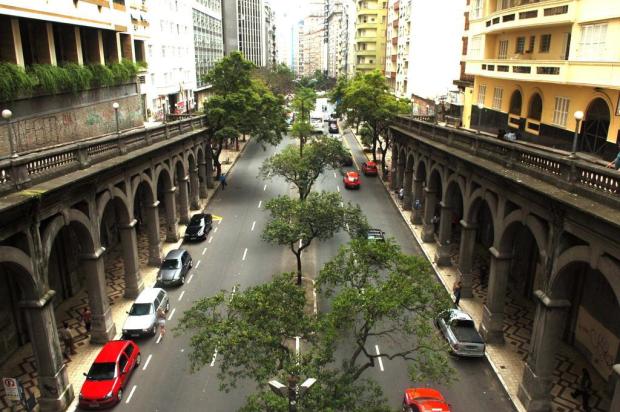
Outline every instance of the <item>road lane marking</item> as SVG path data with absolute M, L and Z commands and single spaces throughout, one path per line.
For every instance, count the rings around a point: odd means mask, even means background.
M 156 342 L 158 345 L 162 339 L 162 335 L 160 334 L 157 339 Z
M 150 354 L 147 359 L 142 369 L 143 371 L 146 370 L 149 364 L 152 357 L 152 354 Z
M 255 226 L 256 222 L 257 221 L 253 221 L 251 229 L 251 231 L 254 231 Z
M 245 248 L 242 259 L 244 262 L 246 259 L 246 257 L 248 250 L 249 249 Z
M 266 191 L 267 186 L 265 183 L 263 190 L 264 191 Z
M 295 337 L 296 343 L 296 353 L 298 357 L 300 353 L 300 337 L 298 336 Z
M 215 227 L 214 229 L 214 233 L 217 233 L 218 229 L 218 227 Z
M 182 301 L 181 300 L 183 297 L 185 293 L 185 291 L 182 291 L 178 299 L 178 301 Z
M 208 243 L 211 243 L 213 239 L 213 235 L 212 237 L 211 235 L 208 241 Z
M 196 270 L 199 266 L 201 262 L 200 259 L 196 264 L 195 268 Z
M 379 366 L 381 371 L 384 372 L 384 368 L 383 364 L 382 359 L 381 357 L 378 357 Z M 380 351 L 378 345 L 375 345 L 375 347 L 377 355 L 380 355 Z
M 348 223 L 345 223 L 347 231 L 351 230 L 349 228 L 349 227 Z
M 231 301 L 233 300 L 237 289 L 237 285 L 234 285 L 232 290 L 231 297 L 229 301 L 229 302 L 233 302 Z
M 341 207 L 344 207 L 344 204 L 342 200 L 340 203 Z
M 258 207 L 259 208 L 260 208 L 262 204 L 262 199 L 260 202 L 259 200 Z
M 176 308 L 173 308 L 170 314 L 167 319 L 167 320 L 171 320 L 171 319 L 173 316 L 175 312 Z
M 213 367 L 215 363 L 218 352 L 218 351 L 219 350 L 215 349 L 210 366 Z
M 336 172 L 333 172 L 334 176 L 334 178 L 337 178 L 337 176 Z
M 137 385 L 134 385 L 126 401 L 126 405 L 127 404 L 130 402 L 133 395 L 137 387 Z
M 188 284 L 191 283 L 191 282 L 193 278 L 193 274 L 191 275 L 190 276 L 187 282 Z
M 340 188 L 337 184 L 336 188 L 337 186 L 337 191 L 340 192 Z
M 202 252 L 202 256 L 203 255 L 206 253 L 207 249 L 207 247 L 205 247 Z

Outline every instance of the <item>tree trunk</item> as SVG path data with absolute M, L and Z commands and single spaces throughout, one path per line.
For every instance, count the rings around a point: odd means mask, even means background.
M 305 138 L 304 136 L 300 136 L 300 158 L 304 157 L 303 156 L 303 150 L 305 142 Z
M 372 157 L 374 162 L 376 163 L 377 161 L 376 155 L 377 141 L 377 136 L 374 136 L 373 134 L 372 154 Z
M 299 251 L 295 253 L 297 260 L 297 285 L 300 286 L 301 286 L 302 282 L 302 267 L 301 254 L 301 250 L 299 250 Z
M 239 138 L 237 137 L 235 137 L 235 150 L 238 151 L 239 151 Z

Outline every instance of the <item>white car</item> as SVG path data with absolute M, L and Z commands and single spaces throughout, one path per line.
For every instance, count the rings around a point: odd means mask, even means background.
M 458 309 L 449 309 L 439 314 L 435 322 L 446 339 L 452 351 L 455 355 L 467 357 L 480 357 L 484 356 L 485 350 L 485 345 L 484 341 L 476 329 L 475 324 L 470 315 L 465 312 Z
M 165 290 L 158 288 L 145 288 L 138 296 L 133 304 L 123 325 L 122 332 L 124 338 L 131 338 L 149 335 L 155 335 L 157 331 L 157 313 L 158 309 L 163 308 L 166 313 L 169 309 L 170 305 L 168 296 Z

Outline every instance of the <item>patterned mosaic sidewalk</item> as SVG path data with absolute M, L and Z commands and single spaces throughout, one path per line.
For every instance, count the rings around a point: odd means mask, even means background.
M 67 321 L 73 334 L 77 354 L 71 356 L 71 360 L 66 362 L 68 373 L 76 398 L 84 380 L 83 373 L 87 371 L 102 346 L 97 344 L 91 344 L 84 326 L 79 320 L 82 309 L 88 305 L 87 290 L 83 290 L 63 303 L 55 310 L 57 326 L 61 326 L 63 321 Z M 120 256 L 120 244 L 110 250 L 105 257 L 106 285 L 108 298 L 112 313 L 112 318 L 116 324 L 117 334 L 116 338 L 120 338 L 120 326 L 134 300 L 123 298 L 124 286 L 124 271 L 123 262 Z M 5 364 L 0 366 L 0 377 L 14 377 L 19 379 L 28 394 L 33 394 L 38 397 L 36 365 L 30 344 L 22 346 Z M 154 285 L 157 269 L 148 265 L 148 240 L 146 234 L 138 232 L 137 240 L 140 265 L 140 272 L 145 286 Z M 229 160 L 226 164 L 222 164 L 222 172 L 226 173 L 230 170 L 245 147 L 245 143 L 240 142 L 240 151 L 223 150 L 220 158 L 224 161 Z M 0 412 L 8 412 L 12 410 L 5 396 L 3 388 L 0 384 Z M 160 239 L 165 239 L 165 230 L 164 210 L 160 210 Z M 174 243 L 164 243 L 162 247 L 164 256 L 169 250 L 179 247 L 181 241 Z M 219 181 L 213 189 L 208 189 L 207 200 L 201 199 L 202 207 L 210 200 L 219 187 Z M 180 225 L 178 230 L 181 235 L 184 230 L 184 226 Z

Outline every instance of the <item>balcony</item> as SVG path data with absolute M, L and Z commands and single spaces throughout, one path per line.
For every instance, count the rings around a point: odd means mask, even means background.
M 482 31 L 486 33 L 492 33 L 534 27 L 567 24 L 575 22 L 577 13 L 577 7 L 576 0 L 550 0 L 538 2 L 522 4 L 509 8 L 497 11 L 485 17 L 482 22 L 483 26 Z
M 356 29 L 376 29 L 377 27 L 377 23 L 375 22 L 357 22 L 356 25 Z
M 376 50 L 357 50 L 356 53 L 357 56 L 375 56 L 376 54 Z
M 620 82 L 620 62 L 594 62 L 572 61 L 544 60 L 468 60 L 466 64 L 466 74 L 494 78 L 514 80 L 564 84 L 597 87 L 606 87 L 615 88 Z
M 355 39 L 356 43 L 376 43 L 377 41 L 377 37 L 375 36 L 357 36 Z

